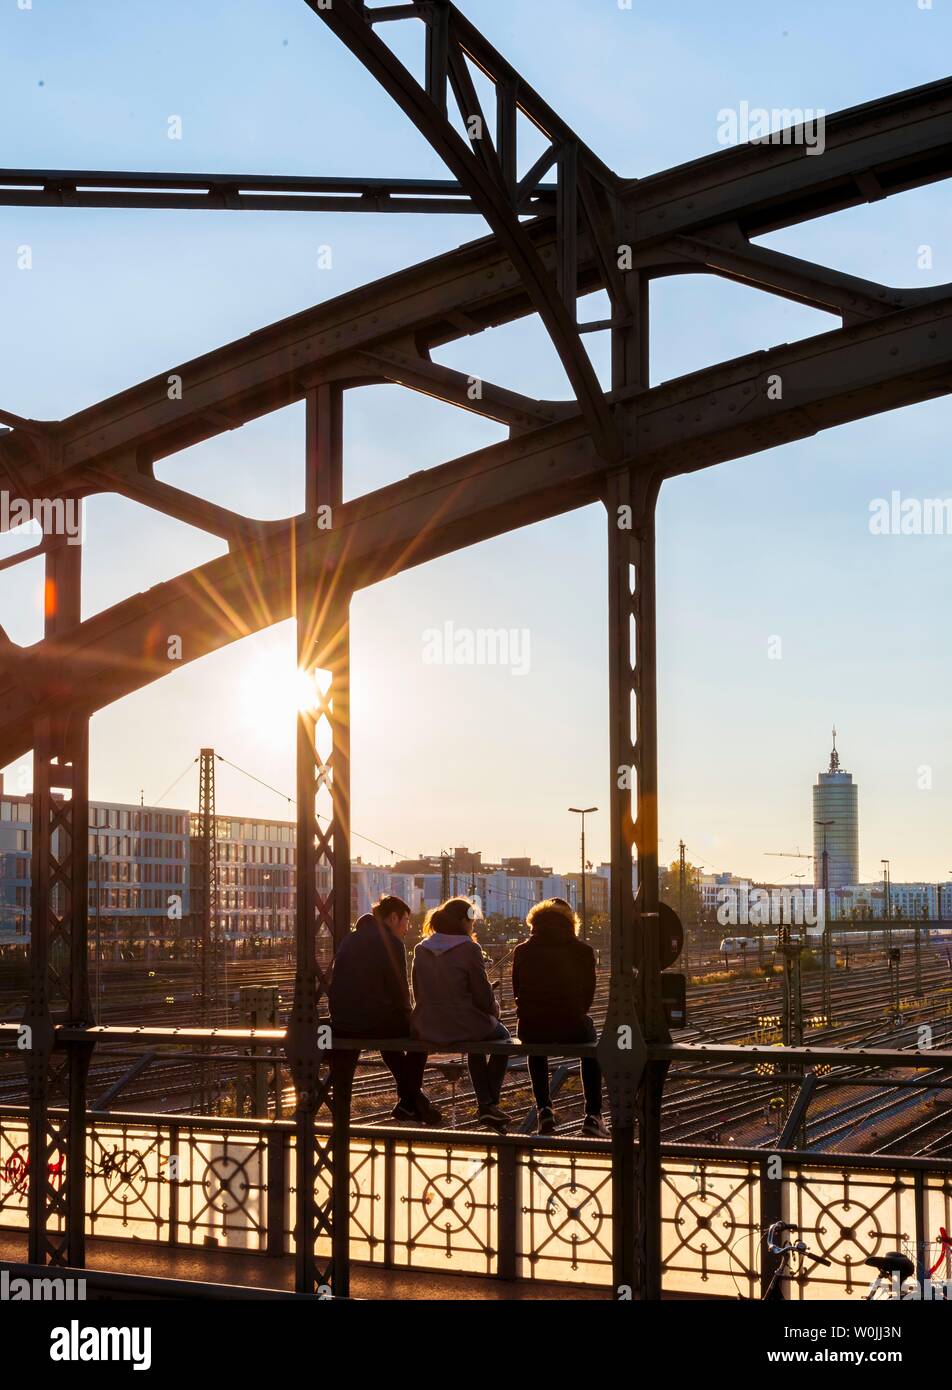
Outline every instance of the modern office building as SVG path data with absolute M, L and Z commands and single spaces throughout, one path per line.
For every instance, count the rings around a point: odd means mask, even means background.
M 218 877 L 217 914 L 220 933 L 230 942 L 245 940 L 273 943 L 279 940 L 291 940 L 294 927 L 296 880 L 296 826 L 294 822 L 218 815 L 216 819 L 216 852 Z M 192 812 L 189 830 L 193 838 L 200 836 L 199 817 Z M 318 890 L 328 891 L 318 870 Z M 329 870 L 323 876 L 329 880 Z
M 187 810 L 91 802 L 89 810 L 89 876 L 88 897 L 91 934 L 96 929 L 105 948 L 116 952 L 124 940 L 167 940 L 179 935 L 181 923 L 188 917 L 188 814 Z
M 425 891 L 421 876 L 410 873 L 397 873 L 388 867 L 366 864 L 359 858 L 351 863 L 351 920 L 356 922 L 360 916 L 370 912 L 375 902 L 385 895 L 395 895 L 407 903 L 415 914 L 425 910 Z
M 29 940 L 30 900 L 31 804 L 27 797 L 8 796 L 4 794 L 0 774 L 0 947 L 23 945 Z
M 889 917 L 893 919 L 943 921 L 952 924 L 952 883 L 904 882 L 891 882 L 889 886 Z M 882 880 L 863 884 L 851 885 L 841 891 L 839 912 L 841 916 L 867 917 L 878 920 L 886 915 L 884 911 L 885 894 Z
M 787 899 L 796 894 L 806 920 L 812 923 L 817 917 L 819 906 L 817 890 L 814 886 L 756 883 L 750 879 L 726 873 L 703 875 L 698 886 L 703 910 L 709 915 L 728 905 L 735 908 L 740 919 L 750 913 L 753 902 L 764 903 L 762 896 L 755 900 L 754 894 L 768 893 L 772 917 L 787 910 Z M 890 917 L 894 919 L 942 921 L 952 924 L 952 882 L 932 883 L 921 882 L 891 882 L 890 887 Z M 829 897 L 825 915 L 831 921 L 848 918 L 880 920 L 885 916 L 883 882 L 877 880 L 869 883 L 844 885 Z
M 117 956 L 125 944 L 173 942 L 194 935 L 189 894 L 189 840 L 198 833 L 198 818 L 185 809 L 91 802 L 89 822 L 89 919 L 91 940 L 100 939 L 104 956 Z M 295 823 L 218 817 L 216 821 L 217 899 L 218 931 L 230 941 L 290 939 L 293 932 L 296 876 Z M 25 946 L 29 943 L 32 831 L 32 797 L 0 795 L 0 944 Z M 328 890 L 318 871 L 318 889 Z
M 145 939 L 164 940 L 178 934 L 178 922 L 188 915 L 188 814 L 186 810 L 113 803 L 90 802 L 88 844 L 89 874 L 88 901 L 91 940 L 98 934 L 105 954 L 116 955 L 126 942 Z M 32 796 L 6 794 L 0 784 L 0 945 L 26 946 L 30 940 L 32 824 Z
M 587 915 L 605 915 L 609 912 L 610 890 L 610 878 L 593 871 L 587 871 L 585 877 L 585 901 Z M 582 892 L 581 872 L 564 875 L 566 891 L 563 895 L 581 913 Z
M 814 887 L 824 887 L 824 854 L 826 858 L 828 876 L 827 885 L 831 897 L 845 887 L 857 884 L 859 877 L 858 814 L 858 791 L 851 774 L 841 768 L 836 742 L 836 731 L 834 727 L 832 749 L 828 771 L 819 773 L 813 791 L 814 847 Z

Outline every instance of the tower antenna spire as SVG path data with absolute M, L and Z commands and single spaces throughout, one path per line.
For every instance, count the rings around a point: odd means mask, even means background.
M 840 764 L 839 755 L 836 748 L 836 741 L 837 731 L 834 724 L 832 731 L 833 741 L 829 769 L 829 773 L 837 773 L 840 769 Z

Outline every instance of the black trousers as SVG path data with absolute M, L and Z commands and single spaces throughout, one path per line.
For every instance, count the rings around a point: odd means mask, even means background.
M 478 1108 L 481 1110 L 490 1105 L 498 1106 L 508 1065 L 508 1056 L 493 1054 L 468 1054 L 467 1059 L 468 1068 Z M 493 1033 L 484 1041 L 509 1041 L 510 1035 L 504 1025 L 497 1021 Z
M 599 1064 L 595 1058 L 580 1058 L 581 1076 L 587 1114 L 598 1115 L 602 1114 L 602 1078 Z M 549 1059 L 543 1056 L 528 1056 L 528 1068 L 537 1110 L 551 1107 Z M 555 1043 L 592 1043 L 596 1041 L 596 1029 L 591 1017 L 587 1017 L 584 1024 L 578 1029 L 559 1030 L 557 1036 L 528 1036 L 520 1025 L 518 1031 L 521 1041 Z
M 399 1103 L 414 1111 L 420 1098 L 424 1073 L 428 1058 L 425 1052 L 380 1051 L 381 1058 L 390 1071 L 395 1081 Z M 355 1049 L 332 1051 L 331 1062 L 334 1085 L 340 1098 L 346 1094 L 348 1106 L 351 1102 L 354 1075 L 360 1053 Z

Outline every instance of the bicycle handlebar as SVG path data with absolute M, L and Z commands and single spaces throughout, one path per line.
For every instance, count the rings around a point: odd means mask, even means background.
M 768 1250 L 771 1254 L 785 1257 L 791 1254 L 797 1254 L 803 1257 L 810 1257 L 817 1265 L 832 1266 L 832 1261 L 813 1252 L 809 1248 L 802 1240 L 779 1245 L 776 1240 L 784 1232 L 790 1232 L 797 1231 L 797 1227 L 781 1220 L 772 1224 L 768 1230 L 767 1237 Z

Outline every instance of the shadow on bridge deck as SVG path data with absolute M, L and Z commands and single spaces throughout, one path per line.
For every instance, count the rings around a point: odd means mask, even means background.
M 189 1281 L 202 1285 L 243 1286 L 250 1289 L 294 1291 L 294 1257 L 238 1253 L 212 1248 L 190 1249 L 89 1238 L 86 1245 L 90 1285 L 88 1297 L 95 1296 L 95 1273 L 129 1275 L 158 1279 Z M 354 1264 L 351 1268 L 351 1296 L 356 1299 L 412 1301 L 605 1300 L 609 1295 L 603 1290 L 567 1284 L 530 1281 L 509 1281 L 428 1270 L 388 1270 Z M 0 1232 L 0 1263 L 27 1261 L 27 1233 Z M 111 1291 L 107 1296 L 115 1298 L 136 1296 Z

